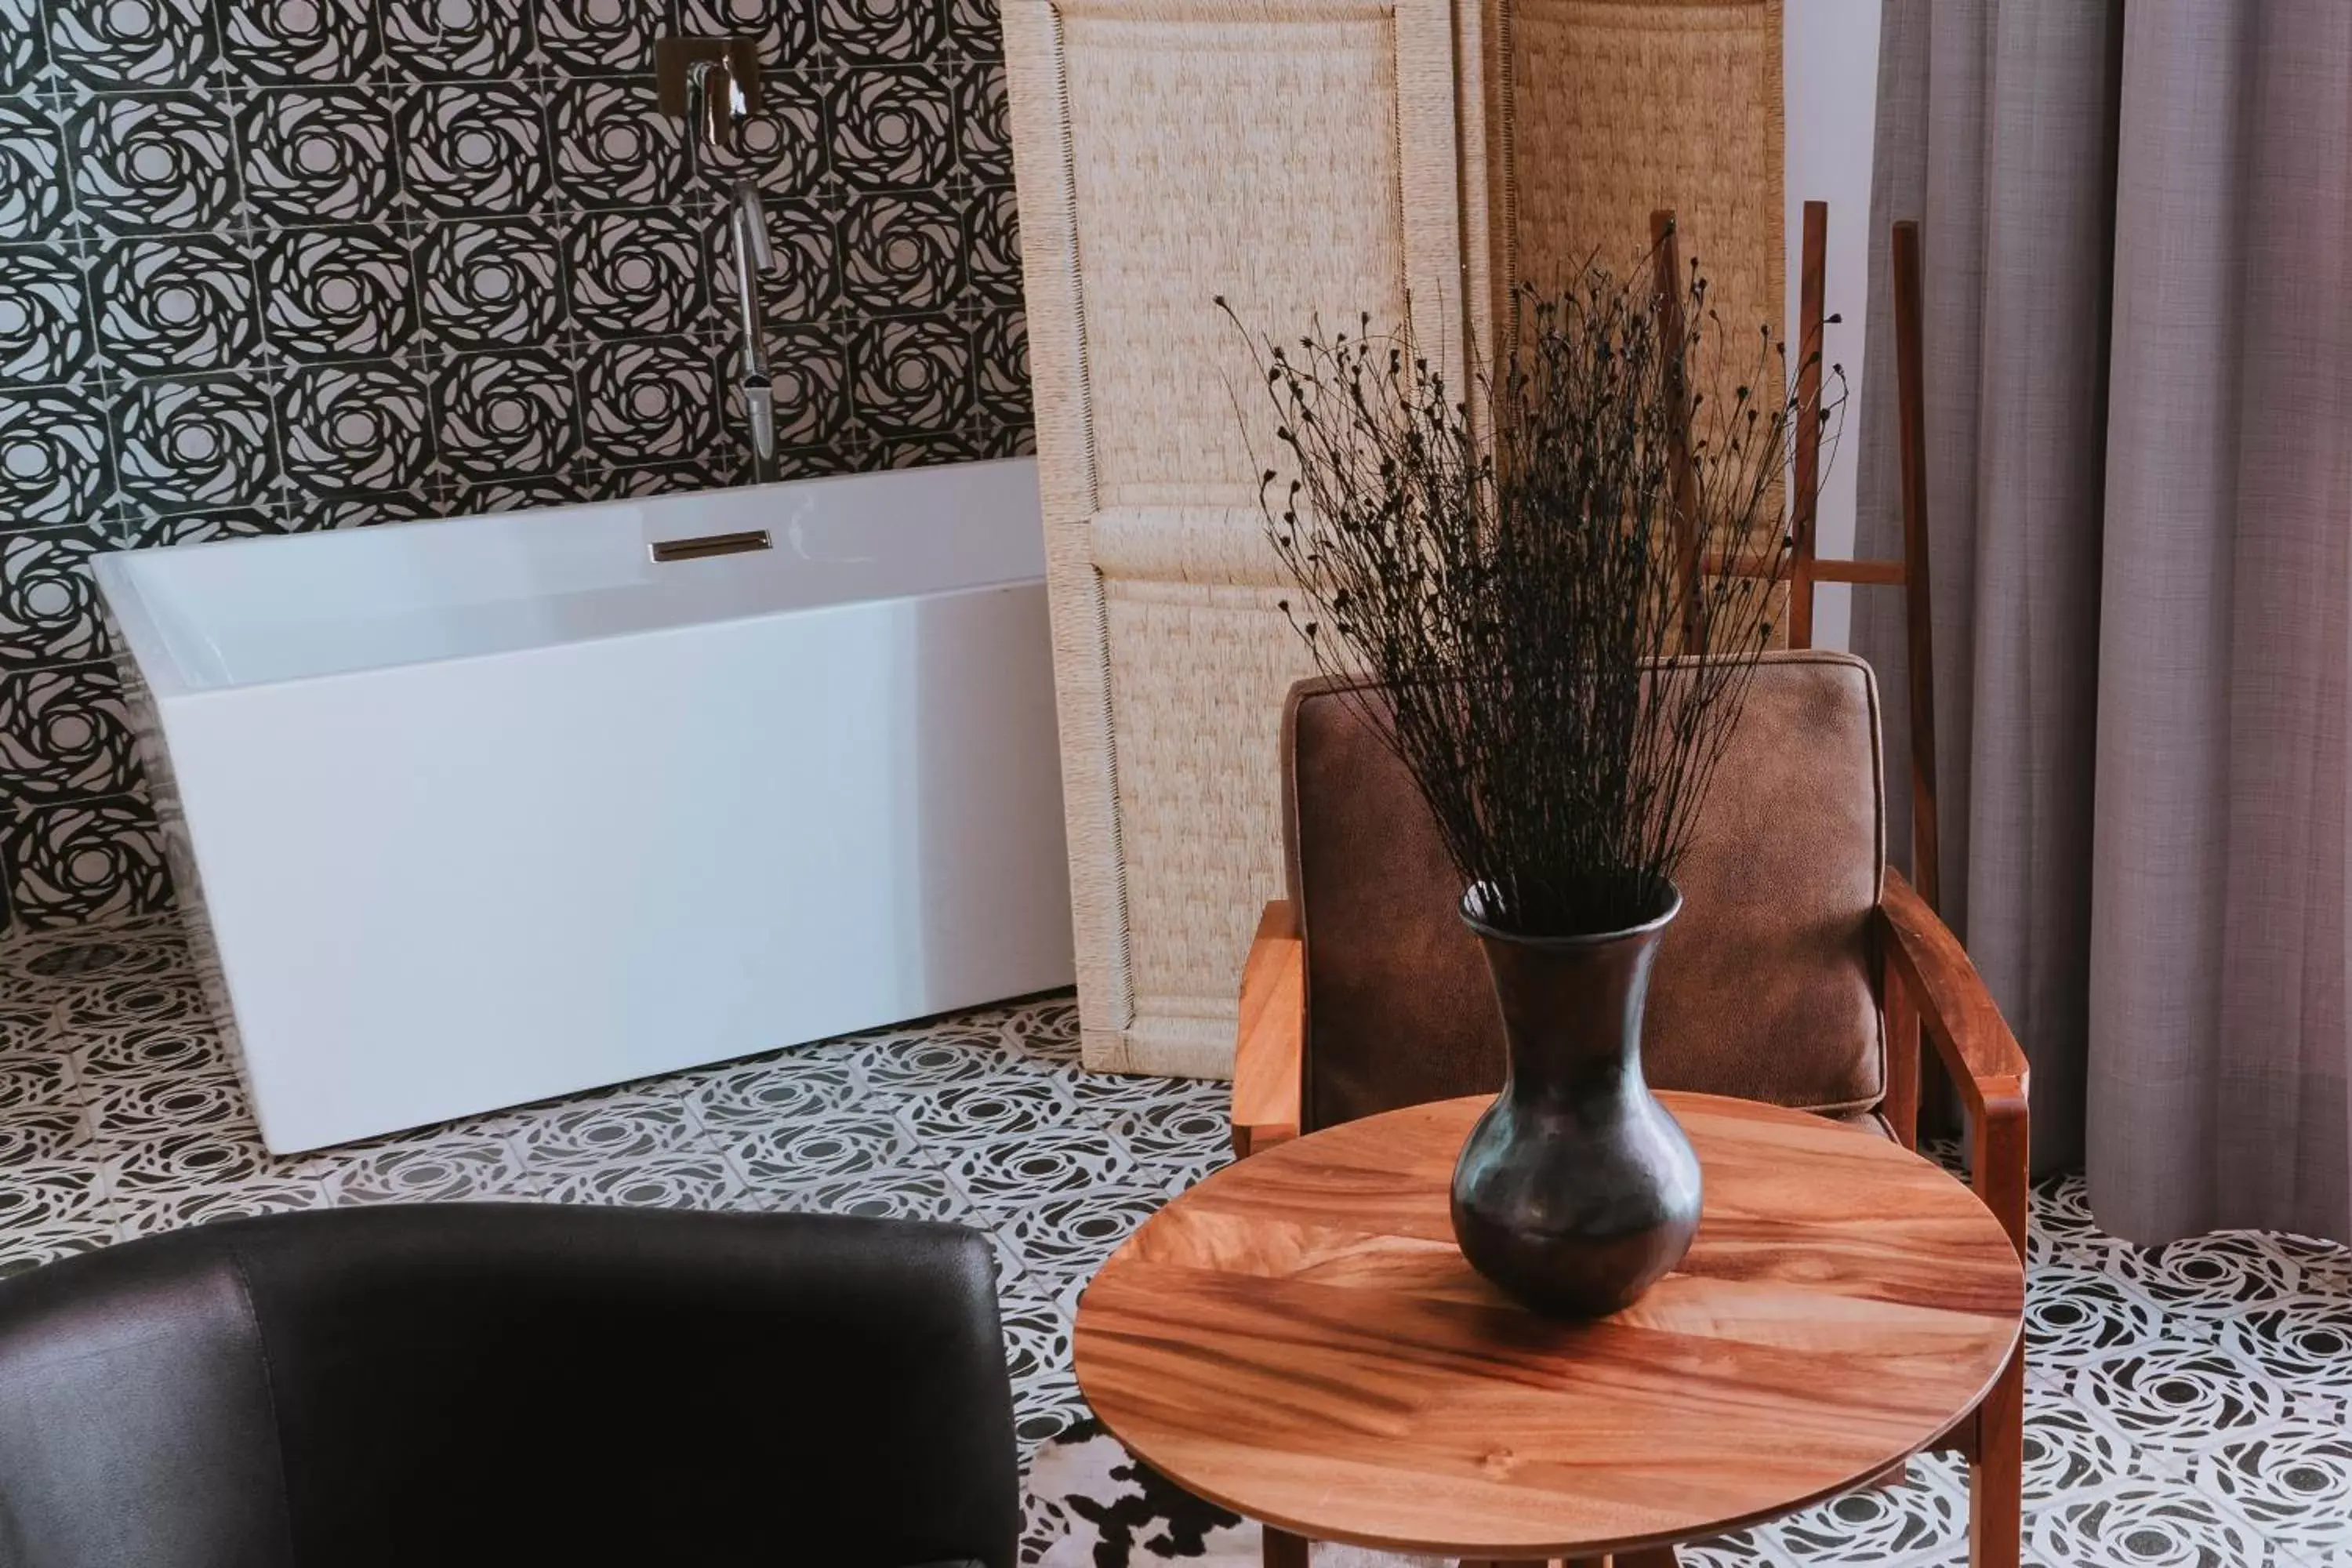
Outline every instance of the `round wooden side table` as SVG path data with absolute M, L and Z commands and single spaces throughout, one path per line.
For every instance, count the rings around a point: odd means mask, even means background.
M 1966 1186 L 1895 1142 L 1801 1112 L 1706 1095 L 1662 1094 L 1697 1149 L 1706 1182 L 1703 1223 L 1685 1263 L 1626 1311 L 1593 1322 L 1558 1322 L 1517 1306 L 1468 1268 L 1454 1243 L 1446 1208 L 1450 1171 L 1485 1097 L 1416 1106 L 1320 1131 L 1235 1163 L 1167 1205 L 1111 1257 L 1083 1294 L 1074 1331 L 1077 1378 L 1097 1415 L 1136 1456 L 1198 1495 L 1297 1537 L 1466 1560 L 1591 1559 L 1672 1563 L 1671 1543 L 1763 1520 L 1842 1492 L 1885 1472 L 1969 1414 L 2003 1370 L 2021 1330 L 2023 1268 L 2001 1226 Z

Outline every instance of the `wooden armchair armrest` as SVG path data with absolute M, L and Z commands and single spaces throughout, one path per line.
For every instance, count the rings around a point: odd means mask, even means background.
M 1890 1018 L 1913 1016 L 1948 1069 L 1966 1110 L 1973 1186 L 2009 1232 L 2021 1258 L 2025 1252 L 2028 1174 L 2028 1061 L 1961 944 L 1900 873 L 1890 867 L 1885 873 L 1879 910 L 1885 935 Z M 1898 1039 L 1894 1049 L 1916 1048 Z
M 1284 900 L 1266 904 L 1244 966 L 1241 986 L 1233 1094 L 1232 1133 L 1236 1154 L 1243 1156 L 1299 1135 L 1302 1083 L 1304 1004 L 1302 945 L 1292 907 Z

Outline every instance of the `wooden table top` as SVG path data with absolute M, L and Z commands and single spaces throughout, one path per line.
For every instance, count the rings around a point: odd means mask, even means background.
M 1589 1323 L 1557 1322 L 1518 1307 L 1468 1268 L 1454 1243 L 1446 1207 L 1450 1170 L 1485 1097 L 1414 1107 L 1333 1128 L 1234 1163 L 1163 1208 L 1112 1257 L 1084 1292 L 1074 1333 L 1077 1377 L 1097 1416 L 1133 1453 L 1202 1497 L 1311 1539 L 1460 1558 L 1575 1557 L 1675 1542 L 1769 1517 L 1852 1488 L 1926 1446 L 1974 1408 L 2006 1363 L 2021 1329 L 2023 1268 L 2000 1225 L 1966 1186 L 1892 1142 L 1801 1112 L 1715 1097 L 1662 1093 L 1698 1152 L 1706 1182 L 1702 1226 L 1684 1265 L 1623 1313 Z

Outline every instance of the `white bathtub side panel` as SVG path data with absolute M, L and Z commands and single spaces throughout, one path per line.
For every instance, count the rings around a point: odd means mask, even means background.
M 165 706 L 164 721 L 266 1142 L 280 1152 L 320 1145 L 1068 984 L 1073 966 L 1043 589 L 1030 584 L 187 698 Z

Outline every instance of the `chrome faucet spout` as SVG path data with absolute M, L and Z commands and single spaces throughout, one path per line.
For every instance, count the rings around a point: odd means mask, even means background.
M 765 346 L 758 281 L 760 271 L 774 269 L 775 260 L 760 192 L 752 181 L 741 178 L 733 186 L 730 218 L 739 326 L 741 335 L 739 383 L 750 427 L 753 482 L 766 482 L 780 477 L 776 445 L 772 368 Z
M 758 268 L 763 271 L 774 270 L 776 266 L 772 247 L 766 225 L 763 202 L 756 184 L 748 179 L 740 179 L 733 186 L 731 216 L 739 241 L 746 245 Z
M 730 187 L 728 217 L 740 345 L 731 379 L 742 400 L 750 436 L 751 480 L 763 483 L 780 477 L 772 368 L 765 345 L 758 280 L 761 271 L 775 269 L 776 262 L 759 188 L 751 179 L 738 177 Z M 683 87 L 689 185 L 699 185 L 710 154 L 731 152 L 737 125 L 757 106 L 752 88 L 758 62 L 747 40 L 730 39 L 719 52 L 689 58 L 684 51 L 707 49 L 709 41 L 667 39 L 672 83 Z M 718 388 L 720 425 L 727 423 L 726 386 Z

